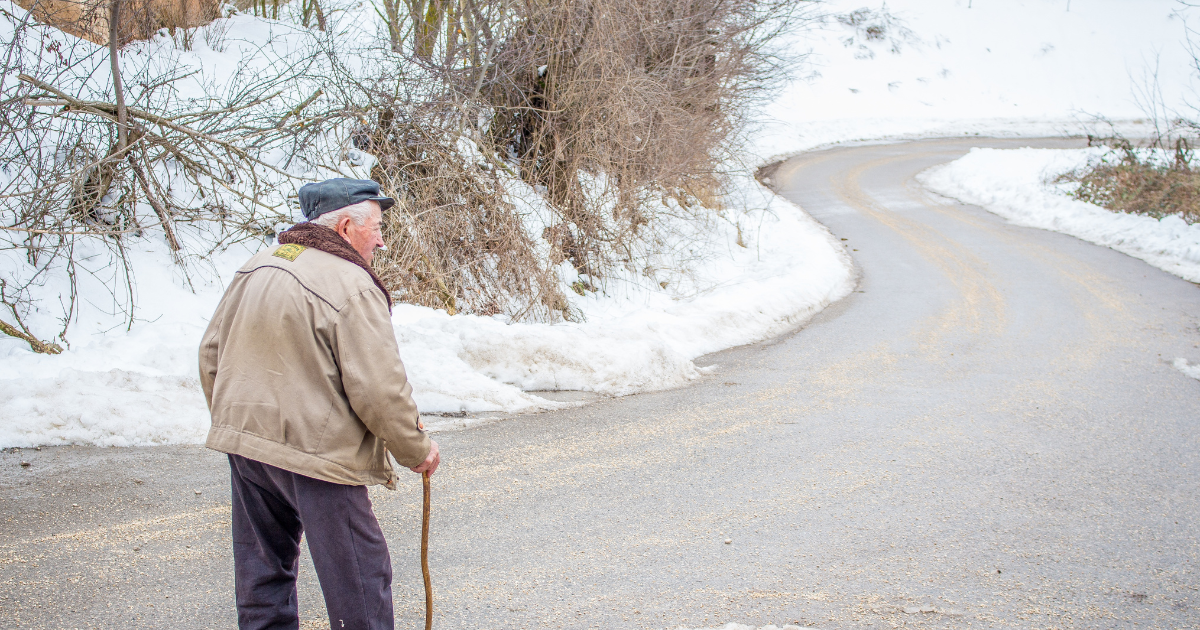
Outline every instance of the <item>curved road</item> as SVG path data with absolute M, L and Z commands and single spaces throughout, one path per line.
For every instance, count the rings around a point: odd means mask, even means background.
M 713 626 L 729 622 L 838 628 L 945 627 L 1183 628 L 1200 626 L 1200 383 L 1169 367 L 1173 358 L 1200 359 L 1200 292 L 1195 286 L 1126 256 L 1058 234 L 1012 226 L 987 212 L 930 196 L 913 183 L 915 173 L 979 146 L 1025 146 L 1032 142 L 973 139 L 840 148 L 807 154 L 784 164 L 772 175 L 783 195 L 797 202 L 849 245 L 862 273 L 859 289 L 790 336 L 713 355 L 718 371 L 689 387 L 439 434 L 447 460 L 436 477 L 431 561 L 439 607 L 436 628 L 664 628 Z M 233 627 L 226 463 L 200 447 L 145 449 L 58 448 L 0 454 L 0 625 L 15 627 Z M 417 555 L 419 484 L 415 474 L 402 492 L 373 491 L 377 512 L 391 539 L 399 627 L 418 627 L 423 616 Z M 320 627 L 321 598 L 309 563 L 299 592 L 306 627 Z M 1076 146 L 1075 141 L 1047 140 L 1041 146 Z

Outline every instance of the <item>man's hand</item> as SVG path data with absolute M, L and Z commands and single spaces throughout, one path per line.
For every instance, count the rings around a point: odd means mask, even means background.
M 431 447 L 427 456 L 423 463 L 409 470 L 418 473 L 428 473 L 430 477 L 433 475 L 440 463 L 440 456 L 437 442 L 430 439 Z

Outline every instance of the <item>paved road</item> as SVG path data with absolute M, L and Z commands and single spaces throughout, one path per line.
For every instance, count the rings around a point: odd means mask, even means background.
M 437 628 L 663 628 L 712 626 L 729 622 L 834 628 L 945 627 L 1183 628 L 1200 626 L 1200 438 L 1200 386 L 1165 363 L 1176 356 L 1200 360 L 1200 290 L 1139 261 L 1058 234 L 1014 227 L 979 209 L 932 198 L 912 183 L 915 172 L 960 155 L 973 145 L 1014 146 L 1022 143 L 976 139 L 843 148 L 806 155 L 782 166 L 774 177 L 784 195 L 798 202 L 851 247 L 862 274 L 860 289 L 794 334 L 711 356 L 718 372 L 685 389 L 599 402 L 578 410 L 522 417 L 439 436 L 447 459 L 435 480 L 432 564 L 439 605 Z M 233 626 L 226 463 L 200 447 L 144 449 L 63 448 L 0 454 L 0 627 L 211 628 Z M 399 627 L 418 627 L 422 620 L 417 546 L 419 483 L 415 474 L 401 492 L 373 491 L 377 512 L 391 538 Z M 305 627 L 317 627 L 323 611 L 310 564 L 300 586 Z

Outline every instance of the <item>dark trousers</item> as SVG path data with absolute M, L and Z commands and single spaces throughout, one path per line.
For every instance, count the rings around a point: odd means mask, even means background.
M 296 583 L 301 536 L 306 533 L 309 547 L 333 630 L 393 630 L 392 571 L 387 545 L 371 506 L 366 487 L 336 484 L 300 475 L 236 455 L 229 455 L 232 485 L 232 532 L 235 566 L 235 588 L 240 630 L 295 630 L 299 626 Z

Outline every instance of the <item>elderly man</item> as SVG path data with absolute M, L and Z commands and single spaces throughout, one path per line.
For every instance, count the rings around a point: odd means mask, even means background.
M 381 212 L 396 202 L 380 194 L 378 183 L 366 180 L 334 179 L 300 188 L 300 206 L 308 221 L 279 234 L 280 245 L 255 255 L 237 272 L 213 316 L 200 347 L 200 376 L 213 420 L 206 446 L 229 455 L 232 489 L 232 532 L 239 627 L 243 629 L 298 628 L 296 583 L 300 538 L 305 533 L 333 629 L 392 629 L 391 563 L 385 540 L 372 509 L 366 486 L 379 483 L 394 489 L 396 478 L 386 452 L 414 472 L 433 474 L 440 462 L 437 444 L 424 434 L 390 322 L 390 295 L 369 266 L 375 248 L 382 247 Z

